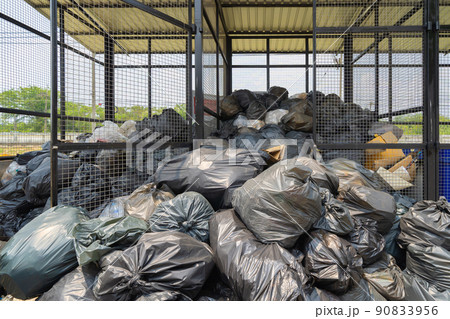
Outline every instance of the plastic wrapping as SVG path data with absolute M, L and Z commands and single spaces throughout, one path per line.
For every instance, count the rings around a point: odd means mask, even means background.
M 377 225 L 377 231 L 383 234 L 387 233 L 392 227 L 396 214 L 396 203 L 392 196 L 387 193 L 364 186 L 354 185 L 346 185 L 341 190 L 339 196 L 347 206 L 352 216 L 357 217 L 369 218 L 376 221 Z
M 438 288 L 411 272 L 407 269 L 403 271 L 405 291 L 405 301 L 450 301 L 450 290 L 443 290 Z
M 397 215 L 394 221 L 393 225 L 391 229 L 388 233 L 384 235 L 385 243 L 385 247 L 384 251 L 394 257 L 398 266 L 403 270 L 406 266 L 406 251 L 399 246 L 397 242 L 397 239 L 400 233 L 400 222 L 401 218 Z
M 312 171 L 311 177 L 316 183 L 320 187 L 328 189 L 333 195 L 337 195 L 339 187 L 339 178 L 327 167 L 323 164 L 319 162 L 314 159 L 307 157 L 299 157 L 297 162 L 311 169 Z
M 144 295 L 135 300 L 137 301 L 192 301 L 192 299 L 185 295 L 179 292 L 175 291 L 162 291 L 160 292 L 156 292 L 148 295 Z
M 91 264 L 86 266 L 80 266 L 64 276 L 49 290 L 42 295 L 38 300 L 41 301 L 97 301 L 93 293 L 92 289 L 96 276 L 99 270 L 95 264 Z
M 127 120 L 121 125 L 118 131 L 121 134 L 126 137 L 130 137 L 129 136 L 136 131 L 136 122 L 132 120 Z
M 342 236 L 346 235 L 354 229 L 354 222 L 352 217 L 350 213 L 345 204 L 335 199 L 332 195 L 328 189 L 322 188 L 320 190 L 322 201 L 322 215 L 320 219 L 313 225 L 313 228 L 318 229 L 322 229 L 338 235 Z
M 238 101 L 235 96 L 231 95 L 224 97 L 220 104 L 220 116 L 224 119 L 228 119 L 233 117 L 237 114 L 243 110 L 240 106 Z
M 305 264 L 306 271 L 315 279 L 315 286 L 326 289 L 337 294 L 342 294 L 346 292 L 353 286 L 355 281 L 359 281 L 362 273 L 362 259 L 357 253 L 350 243 L 334 234 L 321 230 L 311 232 L 311 238 L 306 245 Z
M 344 294 L 339 296 L 342 301 L 386 301 L 386 299 L 380 294 L 378 292 L 372 285 L 362 278 L 359 282 L 355 282 L 353 286 L 349 291 Z
M 268 124 L 272 124 L 277 125 L 281 122 L 281 118 L 285 115 L 289 113 L 289 111 L 287 110 L 271 108 L 272 110 L 267 112 L 265 116 L 265 123 Z
M 266 111 L 264 104 L 263 104 L 257 100 L 253 100 L 249 105 L 245 113 L 246 113 L 246 117 L 250 120 L 264 120 L 265 115 Z
M 289 109 L 289 113 L 285 115 L 281 118 L 281 124 L 284 130 L 289 131 L 293 130 L 295 131 L 312 132 L 313 122 L 313 116 L 312 109 L 307 100 L 295 100 L 295 104 L 291 105 Z
M 98 217 L 101 218 L 117 218 L 125 216 L 125 202 L 128 200 L 129 196 L 125 196 L 121 197 L 118 197 L 113 200 L 103 209 L 101 213 Z
M 135 243 L 148 228 L 148 223 L 140 218 L 129 216 L 118 218 L 110 218 L 100 219 L 98 218 L 79 223 L 73 230 L 72 234 L 75 240 L 74 242 L 78 263 L 82 266 L 92 262 L 99 261 L 102 256 L 115 249 L 123 249 Z
M 248 181 L 240 188 L 235 191 L 232 202 L 234 207 L 246 226 L 253 232 L 258 239 L 264 243 L 278 243 L 286 248 L 292 247 L 300 236 L 309 230 L 314 223 L 321 217 L 321 199 L 318 186 L 311 178 L 312 170 L 300 164 L 294 158 L 286 161 L 276 163 L 256 177 Z
M 269 88 L 268 93 L 274 95 L 278 97 L 280 101 L 282 101 L 288 98 L 289 94 L 288 90 L 285 88 L 277 86 L 273 86 Z
M 383 190 L 383 185 L 380 179 L 375 172 L 367 169 L 360 164 L 354 161 L 348 159 L 342 158 L 337 158 L 332 160 L 327 163 L 328 167 L 338 176 L 340 184 L 340 188 L 348 184 L 352 184 L 365 186 L 370 187 L 377 190 Z
M 165 184 L 178 195 L 188 190 L 200 193 L 208 200 L 215 210 L 222 208 L 227 208 L 231 207 L 231 203 L 232 195 L 235 189 L 241 186 L 248 180 L 256 176 L 262 168 L 263 162 L 259 157 L 258 153 L 252 151 L 241 149 L 227 149 L 223 150 L 207 147 L 199 149 L 176 157 L 167 162 L 158 169 L 154 175 L 155 182 L 159 185 Z
M 283 139 L 285 138 L 284 131 L 277 125 L 271 124 L 267 124 L 259 130 L 259 132 L 262 136 L 263 138 L 268 139 Z
M 170 191 L 156 188 L 155 184 L 151 183 L 149 184 L 143 185 L 134 191 L 125 202 L 125 209 L 126 213 L 132 216 L 140 218 L 144 220 L 148 221 L 158 205 L 161 203 L 174 198 L 174 195 Z
M 203 242 L 208 242 L 209 236 L 209 220 L 214 213 L 214 210 L 205 197 L 198 193 L 194 192 L 187 192 L 176 196 L 173 199 L 160 204 L 155 210 L 149 220 L 150 230 L 153 232 L 172 231 L 178 231 L 189 235 L 194 238 Z
M 237 217 L 233 210 L 226 210 L 213 215 L 210 221 L 210 238 L 211 246 L 214 252 L 214 260 L 221 273 L 240 300 L 251 301 L 259 301 L 302 300 L 306 298 L 303 287 L 308 285 L 308 280 L 301 265 L 294 256 L 277 244 L 270 244 L 266 245 L 259 242 Z
M 326 290 L 315 287 L 311 287 L 313 288 L 307 290 L 307 294 L 305 302 L 306 301 L 340 301 L 339 297 L 330 292 Z
M 241 108 L 245 111 L 249 106 L 252 101 L 256 100 L 256 97 L 251 91 L 243 89 L 244 90 L 237 90 L 232 93 L 232 97 L 233 95 L 237 100 Z
M 102 270 L 99 274 L 93 290 L 96 297 L 108 300 L 134 300 L 139 297 L 157 292 L 171 290 L 180 292 L 191 298 L 195 297 L 207 279 L 214 265 L 212 253 L 209 246 L 185 234 L 178 232 L 165 232 L 161 233 L 145 233 L 135 245 L 123 251 L 115 251 L 103 257 L 100 263 Z
M 398 238 L 398 243 L 405 249 L 409 244 L 420 243 L 427 245 L 435 245 L 440 246 L 445 249 L 450 250 L 450 206 L 446 199 L 442 197 L 437 201 L 425 200 L 417 203 L 403 216 L 400 222 L 401 233 Z
M 385 252 L 380 260 L 364 268 L 364 277 L 385 299 L 396 301 L 403 300 L 405 297 L 404 278 L 401 269 L 397 265 L 394 258 Z
M 78 266 L 73 240 L 71 234 L 75 225 L 88 219 L 85 211 L 79 208 L 64 206 L 57 206 L 40 215 L 24 227 L 13 237 L 9 240 L 7 244 L 0 252 L 0 285 L 10 294 L 19 299 L 27 299 L 35 297 L 50 289 L 60 278 Z
M 440 289 L 450 289 L 450 252 L 443 247 L 435 246 L 424 246 L 416 244 L 410 244 L 407 249 L 406 260 L 406 265 L 407 269 L 421 277 L 431 284 Z
M 248 117 L 242 115 L 238 115 L 233 122 L 233 125 L 237 127 L 237 128 L 241 128 L 245 127 L 252 128 L 259 130 L 260 129 L 265 125 L 264 121 L 256 119 L 251 120 L 247 118 Z
M 1 180 L 0 186 L 2 185 L 4 186 L 5 185 L 19 172 L 25 173 L 26 171 L 26 166 L 24 165 L 19 165 L 17 162 L 13 161 L 12 161 L 3 174 Z
M 87 139 L 86 142 L 90 143 L 101 142 L 106 142 L 113 143 L 126 142 L 126 137 L 119 133 L 119 127 L 117 124 L 110 121 L 104 121 L 102 127 L 99 127 L 94 130 L 92 136 Z
M 354 222 L 355 226 L 354 230 L 350 232 L 348 236 L 349 240 L 352 245 L 363 259 L 363 264 L 367 265 L 372 263 L 379 259 L 382 255 L 385 247 L 385 242 L 384 238 L 381 234 L 377 232 L 376 222 L 372 220 L 364 218 L 354 218 Z

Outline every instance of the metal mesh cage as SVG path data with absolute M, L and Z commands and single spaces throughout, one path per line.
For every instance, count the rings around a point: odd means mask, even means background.
M 314 28 L 315 117 L 314 133 L 318 145 L 327 161 L 337 157 L 348 157 L 379 173 L 392 188 L 417 199 L 424 197 L 423 182 L 423 103 L 424 99 L 423 38 L 422 28 L 423 18 L 423 1 L 336 1 L 316 0 Z M 339 17 L 339 19 L 327 19 L 330 15 Z

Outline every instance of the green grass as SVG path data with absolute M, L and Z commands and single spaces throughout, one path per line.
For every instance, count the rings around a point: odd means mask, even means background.
M 393 120 L 395 122 L 423 122 L 423 114 L 408 114 L 410 115 L 405 115 L 394 117 Z M 423 129 L 422 125 L 396 125 L 404 130 L 404 135 L 422 135 Z M 450 135 L 450 125 L 440 125 L 439 131 L 440 135 Z M 450 122 L 450 118 L 440 115 L 440 122 Z

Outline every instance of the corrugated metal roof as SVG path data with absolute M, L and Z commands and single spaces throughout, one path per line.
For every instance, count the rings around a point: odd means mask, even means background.
M 138 9 L 133 8 L 119 0 L 78 0 L 74 2 L 70 0 L 59 0 L 60 4 L 68 6 L 69 14 L 65 14 L 65 30 L 75 39 L 92 52 L 103 53 L 103 36 L 83 24 L 82 20 L 92 23 L 83 11 L 87 13 L 95 22 L 112 35 L 120 46 L 115 47 L 116 52 L 121 52 L 123 47 L 126 52 L 147 52 L 148 44 L 145 39 L 124 39 L 123 36 L 152 36 L 156 37 L 166 34 L 183 35 L 184 31 L 160 19 L 154 17 Z M 226 26 L 232 36 L 240 36 L 253 33 L 263 36 L 288 34 L 295 35 L 312 34 L 312 0 L 221 0 Z M 373 11 L 362 23 L 361 18 L 373 1 L 328 0 L 317 0 L 317 26 L 322 27 L 347 27 L 355 23 L 365 26 L 373 26 L 375 21 Z M 379 0 L 379 25 L 390 27 L 423 1 L 418 0 Z M 188 22 L 187 0 L 140 0 L 146 4 L 156 6 L 158 10 L 186 23 Z M 265 40 L 239 38 L 233 40 L 233 52 L 265 52 Z M 269 48 L 274 52 L 301 52 L 305 50 L 304 39 L 279 39 Z M 152 43 L 152 52 L 183 52 L 186 46 L 184 40 L 176 39 L 167 40 L 167 44 L 160 38 Z M 417 36 L 394 41 L 393 49 L 398 52 L 421 51 L 423 41 Z M 343 51 L 342 39 L 330 38 L 322 38 L 317 43 L 318 52 L 333 51 Z M 49 18 L 49 0 L 25 0 L 45 16 Z M 441 24 L 450 24 L 450 0 L 440 0 L 441 10 L 440 14 Z M 354 48 L 356 52 L 364 50 L 374 41 L 373 34 L 364 38 L 360 36 L 354 40 Z M 419 9 L 402 24 L 408 26 L 422 24 L 423 9 Z M 205 0 L 205 10 L 214 16 L 214 0 Z M 450 38 L 441 38 L 440 48 L 447 51 L 450 47 Z M 205 47 L 208 52 L 215 49 L 210 40 L 206 42 Z M 380 51 L 387 51 L 387 41 L 381 41 Z M 74 3 L 80 4 L 83 10 L 79 9 Z M 215 26 L 215 18 L 210 16 L 212 22 Z

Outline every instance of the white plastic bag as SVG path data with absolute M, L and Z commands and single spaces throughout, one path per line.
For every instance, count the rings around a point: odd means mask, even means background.
M 104 218 L 102 217 L 109 218 L 119 218 L 124 216 L 125 214 L 125 210 L 124 205 L 125 207 L 125 202 L 128 200 L 129 196 L 125 196 L 121 197 L 118 197 L 113 200 L 107 205 L 99 216 L 99 218 Z
M 115 143 L 122 142 L 126 142 L 127 138 L 120 133 L 119 132 L 119 126 L 116 124 L 110 121 L 105 121 L 104 123 L 103 121 L 103 126 L 95 129 L 92 135 L 86 142 L 90 143 L 94 143 L 99 141 L 104 142 Z
M 1 179 L 1 184 L 4 185 L 12 179 L 18 172 L 22 172 L 25 173 L 26 171 L 26 165 L 19 165 L 17 162 L 13 161 L 12 161 L 5 171 Z
M 260 120 L 248 120 L 247 117 L 243 116 L 244 115 L 239 115 L 233 123 L 233 125 L 237 127 L 237 128 L 246 127 L 251 127 L 259 130 L 260 129 L 265 125 L 265 122 Z
M 282 109 L 278 109 L 276 110 L 267 112 L 265 118 L 265 123 L 268 124 L 273 124 L 278 125 L 280 122 L 282 117 L 288 113 L 290 112 L 287 110 Z
M 132 133 L 136 131 L 136 122 L 132 120 L 127 120 L 121 125 L 118 131 L 121 134 L 126 137 L 129 137 Z

